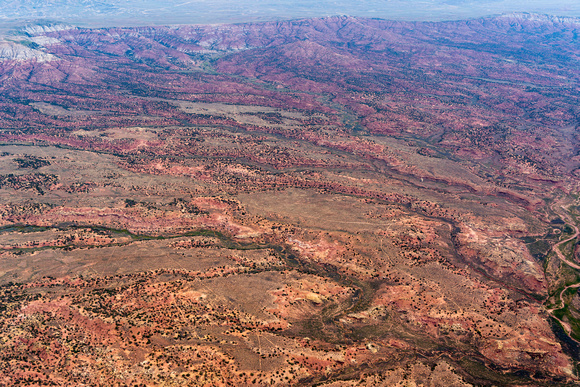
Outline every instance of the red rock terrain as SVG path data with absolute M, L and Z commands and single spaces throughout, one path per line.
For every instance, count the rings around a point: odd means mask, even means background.
M 574 385 L 578 383 L 580 316 L 577 299 L 578 267 L 575 262 L 580 157 L 578 136 L 580 47 L 575 43 L 580 20 L 514 13 L 495 18 L 435 23 L 413 23 L 343 17 L 252 24 L 91 29 L 73 28 L 33 28 L 0 46 L 0 367 L 0 383 L 7 385 L 397 385 Z

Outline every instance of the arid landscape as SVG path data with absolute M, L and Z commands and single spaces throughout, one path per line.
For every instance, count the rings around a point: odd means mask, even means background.
M 571 386 L 580 384 L 580 248 L 578 244 L 580 169 L 580 44 L 580 19 L 524 14 L 448 22 L 408 22 L 348 17 L 335 17 L 245 24 L 87 29 L 61 24 L 32 25 L 7 32 L 0 40 L 0 385 L 219 386 Z

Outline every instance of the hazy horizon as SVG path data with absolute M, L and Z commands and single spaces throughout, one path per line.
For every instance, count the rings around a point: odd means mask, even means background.
M 436 21 L 466 19 L 512 12 L 523 12 L 549 14 L 559 16 L 580 16 L 580 5 L 577 1 L 566 0 L 547 2 L 543 0 L 499 0 L 485 1 L 463 0 L 413 0 L 409 1 L 395 0 L 367 0 L 354 2 L 346 0 L 324 0 L 315 3 L 303 0 L 258 0 L 247 2 L 215 0 L 167 0 L 162 2 L 155 0 L 85 0 L 81 3 L 73 0 L 58 0 L 49 5 L 40 0 L 24 1 L 0 0 L 0 22 L 9 23 L 32 22 L 38 20 L 47 20 L 72 23 L 83 26 L 93 26 L 181 24 L 211 24 L 249 22 L 343 15 L 399 20 Z

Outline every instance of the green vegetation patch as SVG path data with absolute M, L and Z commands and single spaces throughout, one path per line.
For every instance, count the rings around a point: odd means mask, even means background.
M 495 383 L 503 386 L 528 384 L 530 381 L 530 376 L 527 371 L 523 370 L 509 373 L 504 373 L 500 371 L 496 371 L 489 368 L 482 362 L 468 357 L 463 357 L 459 363 L 462 369 L 466 371 L 470 376 L 476 379 L 476 385 L 496 385 Z M 543 383 L 535 381 L 536 385 L 552 386 L 559 385 L 547 380 L 546 383 Z
M 569 259 L 572 259 L 573 257 L 575 246 L 576 248 L 577 240 L 573 239 L 563 244 L 558 247 L 564 256 Z
M 52 164 L 48 160 L 41 158 L 29 155 L 25 155 L 24 157 L 18 158 L 13 159 L 13 161 L 19 168 L 36 169 Z
M 547 255 L 551 249 L 551 244 L 544 239 L 540 239 L 527 244 L 528 249 L 531 255 L 535 258 L 539 260 L 544 260 Z

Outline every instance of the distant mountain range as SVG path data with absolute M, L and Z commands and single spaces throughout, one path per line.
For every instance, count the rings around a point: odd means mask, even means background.
M 538 0 L 523 1 L 515 0 L 492 1 L 464 0 L 409 0 L 364 0 L 360 1 L 338 0 L 325 0 L 314 2 L 307 0 L 264 0 L 247 2 L 219 0 L 212 1 L 200 0 L 76 0 L 0 0 L 0 22 L 4 21 L 46 19 L 69 22 L 86 26 L 114 26 L 210 23 L 246 22 L 340 15 L 346 15 L 403 20 L 455 20 L 516 11 L 542 13 L 569 16 L 580 16 L 580 4 L 573 0 L 557 0 L 549 2 Z

